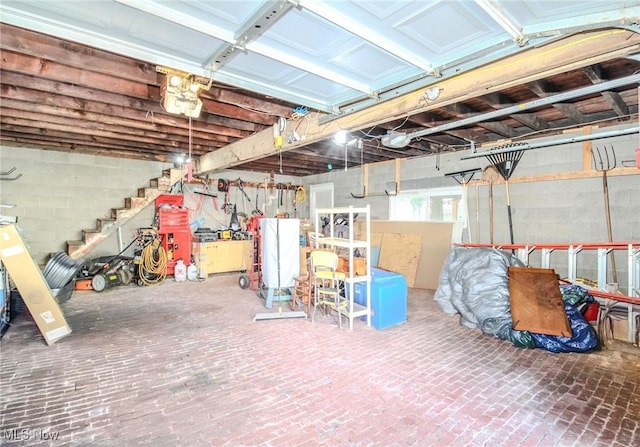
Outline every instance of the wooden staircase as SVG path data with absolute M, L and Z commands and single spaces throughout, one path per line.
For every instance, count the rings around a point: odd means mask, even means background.
M 111 209 L 111 218 L 98 218 L 96 229 L 82 229 L 82 240 L 71 241 L 67 241 L 67 254 L 73 259 L 80 259 L 96 247 L 119 228 L 136 215 L 152 202 L 160 195 L 170 190 L 172 185 L 179 181 L 183 171 L 177 169 L 168 169 L 163 172 L 161 177 L 150 180 L 150 186 L 138 189 L 138 197 L 133 197 L 125 198 L 124 207 Z

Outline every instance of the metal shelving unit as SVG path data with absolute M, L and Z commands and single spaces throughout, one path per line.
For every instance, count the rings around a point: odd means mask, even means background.
M 371 272 L 370 227 L 370 205 L 365 207 L 322 208 L 316 209 L 315 222 L 315 248 L 322 246 L 341 248 L 346 248 L 348 252 L 349 264 L 349 270 L 345 282 L 345 286 L 348 290 L 348 304 L 346 309 L 339 309 L 340 313 L 349 319 L 349 328 L 353 330 L 353 320 L 366 315 L 367 325 L 371 327 Z M 348 215 L 348 238 L 343 238 L 334 237 L 334 219 L 336 215 Z M 366 273 L 362 275 L 355 275 L 354 254 L 356 249 L 364 251 L 366 262 Z M 354 285 L 357 283 L 365 283 L 366 296 L 365 305 L 356 303 Z M 365 220 L 365 231 L 364 238 L 356 239 L 354 226 L 355 216 Z M 321 234 L 320 219 L 323 214 L 329 216 L 330 232 L 326 237 L 317 237 Z

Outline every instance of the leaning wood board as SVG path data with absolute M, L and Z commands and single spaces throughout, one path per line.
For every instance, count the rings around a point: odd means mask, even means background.
M 414 234 L 406 234 L 384 233 L 382 239 L 378 267 L 390 271 L 403 274 L 408 284 L 411 288 L 415 284 L 422 243 L 422 236 Z
M 518 267 L 508 267 L 510 303 L 514 330 L 528 331 L 533 333 L 571 337 L 572 333 L 565 309 L 557 278 L 553 269 Z
M 370 239 L 371 247 L 380 246 L 380 257 L 387 256 L 384 252 L 394 248 L 387 243 L 382 246 L 382 239 L 385 234 L 412 234 L 422 236 L 422 241 L 416 271 L 412 283 L 408 272 L 392 270 L 405 275 L 409 287 L 422 288 L 436 290 L 439 284 L 439 275 L 453 244 L 461 241 L 461 227 L 451 222 L 415 222 L 385 221 L 371 220 Z M 365 226 L 363 221 L 356 221 L 356 237 L 361 240 L 366 239 Z M 394 251 L 406 266 L 412 256 L 408 253 Z

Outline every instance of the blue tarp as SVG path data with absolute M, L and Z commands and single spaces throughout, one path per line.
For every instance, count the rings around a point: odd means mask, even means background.
M 557 336 L 531 333 L 531 335 L 537 348 L 543 348 L 551 352 L 557 353 L 562 352 L 582 352 L 589 351 L 597 347 L 598 341 L 597 336 L 594 330 L 575 306 L 565 301 L 565 310 L 570 323 L 572 333 L 572 337 Z

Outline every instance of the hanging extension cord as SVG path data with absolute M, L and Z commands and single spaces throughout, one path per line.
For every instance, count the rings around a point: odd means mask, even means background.
M 140 275 L 139 280 L 144 285 L 150 285 L 161 284 L 165 280 L 167 272 L 167 254 L 160 242 L 160 239 L 156 237 L 142 249 L 140 260 Z

